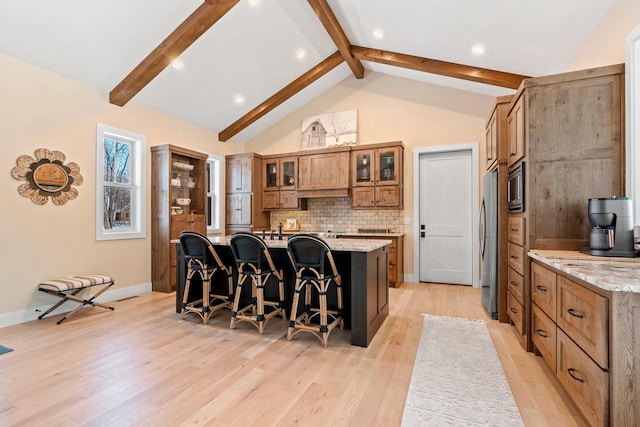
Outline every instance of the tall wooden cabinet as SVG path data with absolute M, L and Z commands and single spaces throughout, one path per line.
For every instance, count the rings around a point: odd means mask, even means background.
M 530 249 L 550 249 L 573 250 L 587 246 L 591 227 L 587 215 L 588 198 L 624 196 L 624 64 L 524 80 L 514 98 L 507 119 L 509 130 L 509 165 L 511 171 L 525 162 L 524 187 L 524 212 L 510 214 L 508 223 L 518 229 L 513 235 L 522 234 L 520 244 L 510 238 L 509 265 L 515 272 L 510 277 L 524 281 L 522 308 L 523 313 L 511 313 L 511 320 L 518 330 L 523 346 L 531 351 L 530 332 L 531 317 L 530 270 L 527 254 Z M 520 327 L 521 318 L 524 324 Z
M 507 202 L 508 148 L 508 138 L 507 115 L 512 95 L 498 97 L 486 124 L 486 172 L 498 171 L 498 191 L 497 198 L 498 208 L 497 217 L 498 221 L 497 236 L 497 284 L 498 320 L 503 323 L 509 322 L 507 292 L 507 261 L 508 219 Z
M 151 266 L 152 272 L 152 287 L 153 291 L 170 292 L 176 290 L 176 247 L 170 240 L 179 238 L 181 231 L 190 230 L 206 234 L 206 170 L 207 154 L 172 145 L 151 146 L 151 184 L 152 254 Z M 191 199 L 188 205 L 179 205 L 176 199 Z
M 269 228 L 269 213 L 262 210 L 262 170 L 263 160 L 260 155 L 253 153 L 242 153 L 244 154 L 230 155 L 226 156 L 226 234 L 231 234 L 237 231 L 244 231 L 251 232 Z

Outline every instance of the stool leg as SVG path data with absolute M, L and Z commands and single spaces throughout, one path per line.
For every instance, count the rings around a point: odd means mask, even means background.
M 327 287 L 326 280 L 323 278 L 319 279 L 320 283 L 319 301 L 320 309 L 320 327 L 319 329 L 321 336 L 322 347 L 326 347 L 328 343 L 328 338 L 329 330 L 328 332 L 327 300 Z
M 262 334 L 264 333 L 265 316 L 264 315 L 264 284 L 262 275 L 258 275 L 257 282 L 255 287 L 256 295 L 256 303 L 257 315 L 256 319 L 259 333 Z
M 232 306 L 232 312 L 230 324 L 230 329 L 234 329 L 236 321 L 237 314 L 239 306 L 240 298 L 242 291 L 242 287 L 243 283 L 247 276 L 240 273 L 238 275 L 238 282 L 236 288 L 233 305 Z
M 340 327 L 343 331 L 345 328 L 344 324 L 343 309 L 343 299 L 342 290 L 341 277 L 337 276 L 334 280 L 336 284 L 337 301 L 338 307 L 338 316 L 340 317 L 339 324 Z
M 201 271 L 202 283 L 203 302 L 202 311 L 202 315 L 203 323 L 208 324 L 209 319 L 211 315 L 210 302 L 210 276 L 207 270 Z
M 297 309 L 299 301 L 299 297 L 302 285 L 302 280 L 298 277 L 294 288 L 294 294 L 292 306 L 290 316 L 289 326 L 287 334 L 287 340 L 291 341 L 295 327 L 297 313 Z
M 187 302 L 188 300 L 189 290 L 190 292 L 191 279 L 194 273 L 194 271 L 189 269 L 186 280 L 185 287 L 183 293 L 183 297 L 181 313 L 181 319 L 185 318 Z
M 282 279 L 283 275 L 282 271 L 280 272 L 279 287 L 279 294 L 280 310 L 280 314 L 282 319 L 285 320 L 287 319 L 285 305 L 284 279 Z

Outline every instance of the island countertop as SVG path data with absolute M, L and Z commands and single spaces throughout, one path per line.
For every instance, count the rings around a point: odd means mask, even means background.
M 360 239 L 338 238 L 322 238 L 333 251 L 370 252 L 388 245 L 392 243 L 390 240 L 380 239 Z M 264 239 L 264 240 L 268 248 L 286 248 L 287 243 L 286 237 L 281 240 L 276 239 L 272 240 L 268 238 Z M 208 239 L 214 244 L 229 245 L 229 243 L 231 236 L 212 236 Z M 179 243 L 179 239 L 171 240 L 171 243 Z
M 534 249 L 527 254 L 533 259 L 564 272 L 597 287 L 607 291 L 640 293 L 640 258 L 596 257 L 576 251 L 542 250 Z

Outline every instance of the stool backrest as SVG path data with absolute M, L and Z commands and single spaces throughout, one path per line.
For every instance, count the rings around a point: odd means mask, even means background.
M 337 275 L 337 271 L 333 257 L 330 249 L 326 242 L 317 236 L 301 233 L 290 236 L 287 242 L 287 251 L 294 267 L 296 271 L 307 268 L 312 269 L 323 275 L 327 273 Z
M 265 270 L 276 271 L 267 246 L 263 239 L 249 232 L 235 232 L 230 239 L 230 246 L 238 269 L 241 269 L 243 264 L 245 265 L 249 264 L 254 268 L 258 270 Z
M 201 263 L 209 268 L 220 267 L 226 269 L 211 242 L 207 237 L 199 233 L 191 231 L 183 231 L 180 236 L 180 242 L 185 259 L 189 264 L 189 261 L 194 260 L 200 261 Z

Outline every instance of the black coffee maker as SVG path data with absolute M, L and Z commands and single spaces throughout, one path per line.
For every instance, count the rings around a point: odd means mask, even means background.
M 634 250 L 634 237 L 633 232 L 634 228 L 633 205 L 630 197 L 613 197 L 611 198 L 592 198 L 588 200 L 588 217 L 592 227 L 589 238 L 589 248 L 583 248 L 579 251 L 593 255 L 613 257 L 633 257 L 638 256 Z

